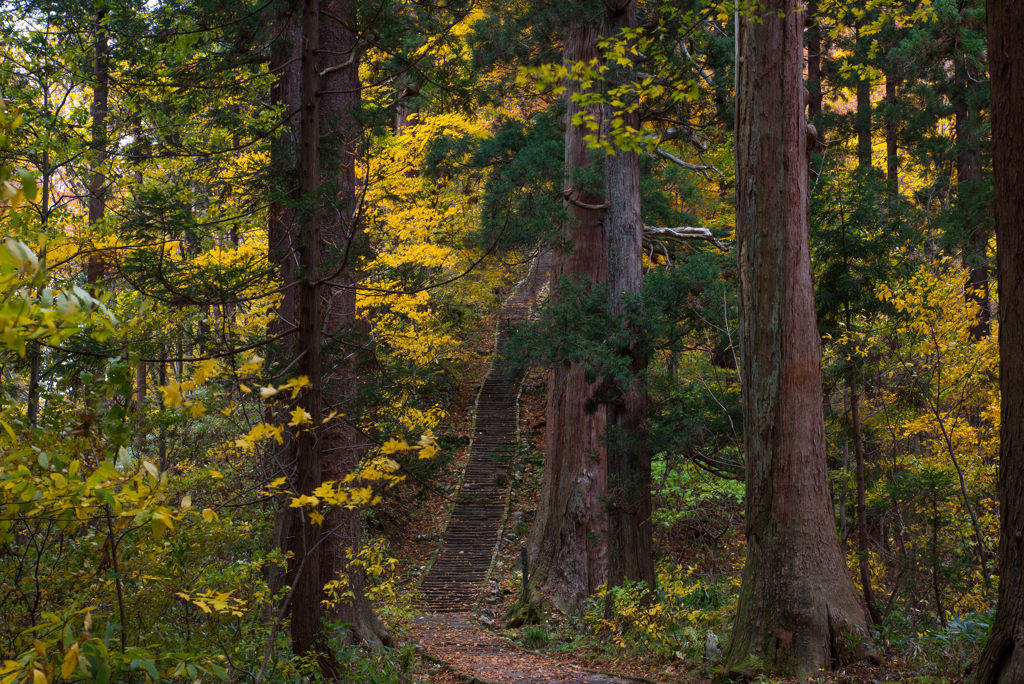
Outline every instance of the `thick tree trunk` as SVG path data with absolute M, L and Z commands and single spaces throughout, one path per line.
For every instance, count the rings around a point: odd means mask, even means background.
M 293 283 L 296 275 L 292 254 L 294 214 L 289 204 L 295 195 L 296 161 L 296 144 L 299 133 L 298 118 L 301 72 L 300 62 L 301 32 L 295 15 L 289 12 L 277 16 L 272 30 L 280 34 L 270 53 L 270 71 L 279 77 L 271 89 L 271 104 L 283 105 L 284 114 L 292 119 L 282 127 L 282 134 L 271 145 L 271 173 L 275 183 L 280 184 L 276 191 L 285 195 L 284 199 L 275 199 L 270 205 L 268 224 L 268 263 L 275 270 L 282 285 Z M 285 444 L 271 446 L 266 467 L 273 479 L 283 476 L 293 483 L 295 474 L 295 446 L 290 434 L 285 436 Z M 296 287 L 288 287 L 284 290 L 268 332 L 268 336 L 276 336 L 296 326 Z M 287 552 L 291 547 L 291 524 L 294 511 L 283 502 L 278 502 L 270 546 Z M 267 350 L 266 368 L 273 373 L 288 366 L 296 357 L 295 338 L 289 337 L 273 343 Z M 276 596 L 285 584 L 287 572 L 277 564 L 268 564 L 266 578 L 271 597 Z M 264 620 L 273 619 L 272 600 L 264 609 Z M 266 420 L 274 422 L 273 409 L 268 407 Z
M 817 330 L 809 248 L 806 151 L 807 135 L 803 111 L 802 54 L 804 17 L 799 0 L 770 0 L 762 11 L 743 22 L 740 28 L 737 140 L 737 230 L 746 478 L 746 560 L 734 627 L 725 658 L 729 671 L 802 676 L 857 660 L 862 656 L 845 634 L 867 634 L 870 626 L 865 606 L 848 573 L 836 533 L 826 468 L 824 423 L 821 396 L 821 346 Z
M 1024 681 L 1024 507 L 1024 382 L 1024 356 L 1019 351 L 1024 342 L 1024 195 L 1019 191 L 1023 181 L 1020 160 L 1024 158 L 1024 53 L 1019 48 L 1019 37 L 1024 34 L 1024 16 L 1017 3 L 1010 0 L 987 0 L 989 70 L 990 74 L 999 317 L 1001 412 L 999 485 L 1001 530 L 998 557 L 999 583 L 996 613 L 989 639 L 977 663 L 971 679 L 972 684 L 1015 684 Z
M 618 388 L 607 404 L 607 509 L 608 546 L 607 583 L 609 587 L 620 586 L 624 579 L 646 582 L 653 589 L 655 581 L 652 541 L 652 507 L 650 485 L 650 459 L 646 436 L 646 385 L 642 378 L 648 362 L 648 351 L 638 342 L 631 347 L 621 352 L 629 355 L 634 379 L 632 386 Z M 607 209 L 605 227 L 607 250 L 607 290 L 610 310 L 613 316 L 625 318 L 625 295 L 641 291 L 643 284 L 642 259 L 643 222 L 640 209 L 640 180 L 639 157 L 636 152 L 619 149 L 605 158 Z M 636 0 L 613 0 L 605 3 L 607 32 L 612 36 L 637 27 Z M 640 130 L 639 115 L 615 110 L 608 104 L 605 116 L 606 124 L 621 116 L 624 126 Z M 611 83 L 624 82 L 633 76 L 630 70 L 613 64 Z M 606 615 L 612 608 L 606 603 Z
M 304 203 L 299 239 L 301 274 L 298 296 L 298 350 L 302 355 L 299 372 L 309 378 L 309 384 L 299 395 L 297 406 L 309 414 L 310 422 L 298 428 L 296 439 L 296 487 L 298 495 L 310 495 L 322 482 L 322 332 L 322 285 L 318 283 L 321 276 L 320 213 L 313 206 L 319 204 L 320 177 L 319 78 L 317 59 L 319 48 L 319 0 L 304 0 L 302 24 L 301 107 L 302 127 L 299 151 L 300 193 Z M 312 652 L 327 653 L 322 624 L 321 526 L 314 525 L 302 508 L 296 508 L 292 566 L 293 583 L 291 631 L 293 650 L 297 655 Z
M 327 271 L 338 274 L 332 280 L 352 284 L 358 279 L 353 269 L 361 231 L 356 223 L 357 193 L 355 167 L 361 130 L 356 117 L 360 104 L 359 63 L 356 38 L 351 29 L 356 26 L 356 4 L 350 0 L 328 0 L 320 31 L 322 80 L 321 121 L 324 179 L 334 185 L 332 194 L 339 201 L 324 214 L 322 253 Z M 366 451 L 369 441 L 355 428 L 357 384 L 357 356 L 352 350 L 358 345 L 363 325 L 356 317 L 356 290 L 346 287 L 328 286 L 325 294 L 328 301 L 325 322 L 331 353 L 324 358 L 328 370 L 327 395 L 331 410 L 349 419 L 335 418 L 324 427 L 324 481 L 340 481 L 355 470 Z M 356 598 L 333 603 L 327 612 L 332 620 L 344 626 L 347 642 L 391 642 L 387 631 L 374 614 L 365 595 L 365 575 L 361 568 L 349 566 L 348 551 L 358 552 L 361 540 L 360 512 L 356 509 L 336 508 L 327 513 L 323 525 L 325 536 L 321 567 L 321 585 L 344 578 Z
M 603 508 L 607 473 L 606 451 L 601 440 L 606 424 L 606 410 L 603 405 L 591 413 L 584 408 L 595 389 L 585 378 L 585 369 L 577 363 L 567 368 L 558 366 L 549 371 L 544 477 L 535 521 L 527 546 L 533 563 L 532 584 L 564 612 L 572 612 L 605 581 L 607 556 L 606 526 Z M 571 251 L 556 251 L 551 273 L 551 298 L 559 297 L 558 285 L 562 278 L 583 278 L 598 286 L 606 281 L 605 209 L 586 208 L 603 205 L 603 196 L 573 187 L 573 173 L 597 161 L 583 138 L 583 129 L 570 123 L 580 108 L 571 98 L 580 89 L 570 79 L 566 88 L 565 189 L 568 199 L 567 207 L 574 220 L 566 229 Z M 564 30 L 563 54 L 565 64 L 598 58 L 599 28 L 591 23 L 576 23 Z M 603 119 L 603 107 L 597 105 L 586 108 L 599 124 Z
M 965 299 L 979 307 L 978 319 L 970 328 L 972 338 L 979 340 L 989 335 L 991 314 L 988 287 L 988 231 L 984 226 L 976 225 L 974 218 L 980 213 L 973 210 L 970 198 L 981 190 L 980 185 L 982 181 L 981 154 L 978 141 L 979 113 L 973 102 L 979 86 L 977 77 L 969 72 L 968 67 L 962 65 L 957 67 L 957 79 L 964 91 L 964 100 L 955 106 L 955 133 L 958 151 L 956 163 L 957 175 L 957 196 L 966 220 L 963 256 L 964 266 L 969 270 L 968 281 L 965 286 Z

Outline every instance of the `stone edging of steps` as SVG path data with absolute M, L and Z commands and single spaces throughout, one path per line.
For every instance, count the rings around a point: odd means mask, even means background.
M 507 525 L 514 485 L 514 480 L 511 476 L 506 490 L 504 512 L 499 525 L 497 538 L 490 563 L 479 592 L 471 612 L 478 610 L 485 594 L 496 565 L 503 536 Z M 516 410 L 516 435 L 514 456 L 519 456 L 522 439 L 521 412 L 521 398 L 526 377 L 520 380 L 515 402 Z M 538 267 L 539 257 L 534 262 L 525 278 L 519 282 L 506 303 L 515 295 L 519 288 L 524 286 L 534 275 L 534 269 Z
M 499 350 L 501 312 L 532 275 L 537 262 L 535 261 L 527 275 L 517 283 L 508 297 L 502 302 L 495 320 L 493 351 L 487 370 L 480 383 L 474 405 L 470 431 L 471 438 L 467 448 L 466 460 L 462 467 L 457 484 L 450 497 L 451 505 L 442 529 L 439 540 L 426 566 L 420 573 L 413 587 L 413 591 L 418 590 L 429 574 L 446 542 L 448 530 L 457 507 L 455 500 L 462 488 L 467 469 L 471 459 L 477 420 L 479 413 L 479 405 L 486 382 L 494 370 Z M 516 437 L 516 448 L 520 437 L 519 414 L 519 399 L 522 389 L 521 383 L 516 402 L 517 428 Z M 506 520 L 503 516 L 499 529 L 499 544 Z M 491 573 L 490 567 L 484 579 L 483 587 L 486 587 Z M 507 493 L 506 498 L 505 516 L 507 516 L 510 498 Z M 476 609 L 483 593 L 482 589 L 472 609 Z M 494 556 L 498 553 L 496 545 Z M 495 560 L 492 556 L 492 567 Z M 485 682 L 482 684 L 494 684 Z
M 514 487 L 514 478 L 510 476 L 505 495 L 504 511 L 498 529 L 498 534 L 492 554 L 491 560 L 480 589 L 471 611 L 477 611 L 486 592 L 493 572 L 496 566 L 502 540 L 508 520 L 511 504 L 512 494 Z M 516 434 L 514 458 L 519 457 L 521 444 L 521 397 L 525 378 L 520 381 L 515 403 L 516 409 Z

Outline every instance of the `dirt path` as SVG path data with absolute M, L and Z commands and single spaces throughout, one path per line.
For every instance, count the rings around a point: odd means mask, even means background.
M 463 675 L 489 682 L 504 684 L 576 683 L 587 684 L 629 684 L 624 680 L 591 672 L 580 667 L 551 658 L 520 650 L 505 640 L 483 629 L 465 613 L 425 614 L 413 620 L 412 630 L 420 644 L 427 653 Z

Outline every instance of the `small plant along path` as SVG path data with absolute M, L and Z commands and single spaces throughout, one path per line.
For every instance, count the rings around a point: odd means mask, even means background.
M 625 684 L 624 680 L 589 672 L 577 666 L 518 649 L 509 642 L 483 629 L 469 614 L 479 597 L 491 566 L 504 518 L 509 480 L 509 470 L 517 443 L 517 387 L 505 382 L 500 367 L 495 363 L 484 382 L 478 399 L 471 452 L 442 545 L 420 588 L 423 614 L 414 619 L 411 631 L 429 656 L 442 662 L 466 678 L 505 684 L 523 684 L 535 682 L 585 682 L 589 684 Z M 500 357 L 511 326 L 524 320 L 548 275 L 551 256 L 544 254 L 537 259 L 529 276 L 502 306 L 496 339 L 496 357 Z

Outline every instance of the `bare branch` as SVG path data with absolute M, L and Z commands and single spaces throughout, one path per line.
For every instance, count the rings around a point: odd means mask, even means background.
M 714 167 L 709 165 L 697 165 L 688 163 L 668 152 L 659 148 L 656 148 L 653 153 L 685 169 L 703 172 L 714 169 Z
M 719 249 L 726 252 L 730 248 L 721 242 L 706 228 L 682 226 L 670 228 L 666 227 L 644 226 L 643 237 L 644 241 L 654 241 L 652 240 L 683 242 L 694 240 L 699 240 L 711 242 Z

